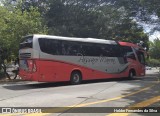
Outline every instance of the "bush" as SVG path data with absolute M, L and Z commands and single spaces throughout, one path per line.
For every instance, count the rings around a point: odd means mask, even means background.
M 153 67 L 159 67 L 160 65 L 160 60 L 154 59 L 151 59 L 147 60 L 147 65 Z
M 1 70 L 0 71 L 0 79 L 4 78 L 5 76 L 4 72 Z

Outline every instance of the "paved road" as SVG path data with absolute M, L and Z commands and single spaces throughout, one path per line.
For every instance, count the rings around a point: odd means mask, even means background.
M 0 83 L 0 107 L 48 107 L 43 112 L 50 110 L 47 114 L 38 114 L 40 115 L 50 115 L 52 116 L 51 112 L 57 112 L 55 111 L 62 112 L 54 115 L 70 116 L 74 115 L 81 116 L 86 116 L 90 115 L 95 116 L 105 116 L 109 115 L 110 116 L 115 115 L 120 116 L 120 115 L 124 116 L 131 115 L 150 115 L 150 113 L 124 113 L 126 114 L 120 113 L 112 113 L 114 110 L 118 112 L 119 109 L 125 107 L 128 111 L 133 109 L 130 107 L 160 107 L 160 77 L 157 69 L 147 70 L 147 75 L 144 77 L 140 77 L 136 79 L 132 80 L 120 79 L 95 81 L 91 81 L 83 82 L 83 84 L 77 85 L 70 85 L 67 83 L 42 83 L 22 81 L 18 82 Z M 79 111 L 71 109 L 74 107 L 80 107 Z M 23 114 L 26 116 L 31 115 L 36 116 L 37 114 Z M 156 109 L 152 110 L 153 109 L 146 109 L 154 112 L 156 112 Z M 160 115 L 160 113 L 154 113 L 154 115 Z M 86 111 L 91 113 L 81 113 Z M 2 114 L 5 115 L 12 115 L 10 114 Z M 16 114 L 12 114 L 13 116 L 18 115 Z M 111 109 L 107 108 L 105 107 L 111 107 Z M 100 110 L 99 107 L 103 107 Z M 115 108 L 119 106 L 121 108 Z M 66 111 L 67 113 L 61 113 Z M 78 113 L 72 113 L 74 112 L 80 112 Z M 58 106 L 59 108 L 54 109 Z M 101 113 L 96 113 L 99 111 Z M 86 108 L 84 109 L 80 109 L 81 108 Z

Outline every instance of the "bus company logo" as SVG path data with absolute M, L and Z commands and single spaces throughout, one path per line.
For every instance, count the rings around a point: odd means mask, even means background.
M 5 113 L 12 113 L 12 112 L 11 108 L 2 108 L 2 111 L 0 112 Z

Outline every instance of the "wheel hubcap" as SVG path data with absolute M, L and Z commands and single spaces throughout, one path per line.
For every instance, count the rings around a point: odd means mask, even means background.
M 79 78 L 80 78 L 78 74 L 75 74 L 73 78 L 74 83 L 75 82 L 79 82 Z
M 133 77 L 133 73 L 131 71 L 130 76 L 132 79 Z

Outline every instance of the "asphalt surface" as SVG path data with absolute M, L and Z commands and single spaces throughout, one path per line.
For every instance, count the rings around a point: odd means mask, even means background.
M 159 110 L 160 112 L 160 76 L 157 69 L 153 69 L 151 70 L 147 70 L 147 75 L 144 77 L 138 77 L 134 80 L 120 79 L 113 79 L 90 81 L 86 81 L 79 85 L 71 85 L 67 83 L 43 83 L 23 81 L 5 82 L 0 82 L 0 101 L 1 113 L 3 108 L 11 108 L 13 114 L 0 114 L 1 115 L 11 115 L 15 116 L 19 115 L 26 116 L 32 115 L 33 116 L 42 115 L 40 116 L 47 115 L 52 116 L 54 112 L 54 115 L 71 116 L 86 116 L 90 115 L 95 116 L 116 116 L 114 115 L 121 116 L 129 115 L 133 116 L 138 115 L 136 116 L 155 115 L 160 115 Z M 38 109 L 37 112 L 41 110 L 42 113 L 32 113 L 28 111 L 28 107 L 33 107 L 30 109 Z M 129 111 L 134 110 L 130 107 L 136 107 L 140 108 L 138 112 L 134 113 Z M 24 109 L 24 112 L 19 110 L 19 114 L 14 112 L 18 112 L 18 110 L 12 110 L 15 108 Z M 125 107 L 125 113 L 121 112 L 121 114 L 119 109 L 121 109 Z M 146 108 L 145 110 L 146 114 L 142 108 Z M 143 112 L 140 112 L 141 108 Z M 128 112 L 126 112 L 127 108 Z

